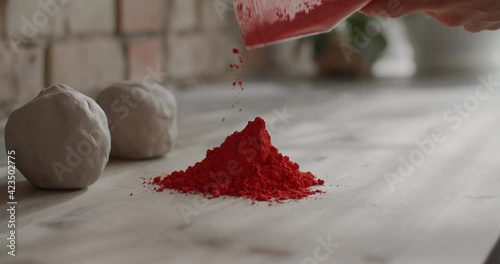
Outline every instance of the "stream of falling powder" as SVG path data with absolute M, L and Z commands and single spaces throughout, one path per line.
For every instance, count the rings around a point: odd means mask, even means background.
M 233 77 L 232 88 L 235 93 L 233 102 L 229 110 L 232 116 L 236 111 L 241 112 L 242 108 L 240 104 L 240 97 L 244 89 L 244 61 L 243 52 L 236 48 L 233 48 L 232 53 L 233 56 L 236 57 L 235 63 L 230 61 L 229 68 L 230 68 L 232 77 Z M 225 116 L 222 120 L 223 123 L 225 121 L 226 117 Z

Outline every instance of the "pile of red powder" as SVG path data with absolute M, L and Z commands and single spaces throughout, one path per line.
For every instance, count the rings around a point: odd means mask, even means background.
M 221 146 L 208 151 L 204 160 L 190 167 L 185 171 L 177 171 L 167 176 L 154 178 L 151 182 L 159 192 L 169 189 L 187 193 L 202 194 L 211 197 L 227 196 L 244 197 L 256 201 L 280 201 L 292 199 L 301 199 L 316 193 L 322 193 L 318 190 L 311 190 L 310 187 L 324 184 L 323 180 L 315 178 L 311 172 L 300 172 L 298 163 L 291 162 L 288 156 L 284 156 L 272 145 L 270 136 L 266 129 L 264 119 L 257 118 L 248 124 L 246 128 L 229 136 Z

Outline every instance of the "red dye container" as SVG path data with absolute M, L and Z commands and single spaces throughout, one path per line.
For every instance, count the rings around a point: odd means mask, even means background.
M 244 38 L 247 49 L 252 49 L 271 45 L 290 40 L 331 31 L 335 27 L 343 20 L 369 3 L 371 0 L 234 0 L 234 6 L 238 22 Z

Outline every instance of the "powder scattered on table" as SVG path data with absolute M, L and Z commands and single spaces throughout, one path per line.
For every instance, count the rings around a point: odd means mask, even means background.
M 301 172 L 298 164 L 291 161 L 289 157 L 283 155 L 272 145 L 270 136 L 266 128 L 265 121 L 258 117 L 249 123 L 241 132 L 235 132 L 227 138 L 221 146 L 207 151 L 205 159 L 188 168 L 184 171 L 176 171 L 166 176 L 158 176 L 146 182 L 154 187 L 157 192 L 162 192 L 166 190 L 175 190 L 185 193 L 201 194 L 210 198 L 224 196 L 244 197 L 254 201 L 281 202 L 285 200 L 299 200 L 318 193 L 323 193 L 319 190 L 312 190 L 311 187 L 323 185 L 324 181 L 316 178 L 311 172 Z

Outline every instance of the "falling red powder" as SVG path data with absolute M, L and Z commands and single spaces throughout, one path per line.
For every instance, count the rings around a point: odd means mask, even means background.
M 322 193 L 318 190 L 311 190 L 310 187 L 324 185 L 324 180 L 316 179 L 311 172 L 300 172 L 298 164 L 290 161 L 289 157 L 281 154 L 271 143 L 270 135 L 266 129 L 264 119 L 257 118 L 248 124 L 245 129 L 229 136 L 221 146 L 207 151 L 206 158 L 183 171 L 177 171 L 167 176 L 154 177 L 150 183 L 155 187 L 157 192 L 161 192 L 167 189 L 176 190 L 185 193 L 202 194 L 209 197 L 230 196 L 243 197 L 256 201 L 277 201 L 302 199 L 316 193 Z
M 233 69 L 239 70 L 240 69 L 240 65 L 236 64 L 230 64 L 230 69 L 234 70 Z
M 232 53 L 236 55 L 237 55 L 237 61 L 236 60 L 236 58 L 234 59 L 236 62 L 231 62 L 230 60 L 229 65 L 229 67 L 231 71 L 232 77 L 233 75 L 232 90 L 236 90 L 237 86 L 239 88 L 236 95 L 235 96 L 235 100 L 232 105 L 229 109 L 230 111 L 236 108 L 237 109 L 239 108 L 241 113 L 241 107 L 235 108 L 237 107 L 235 106 L 239 106 L 239 102 L 238 98 L 242 93 L 244 89 L 244 61 L 243 52 L 236 48 L 233 48 Z M 226 121 L 226 117 L 222 117 L 222 122 Z M 231 115 L 235 113 L 236 112 L 232 111 Z

